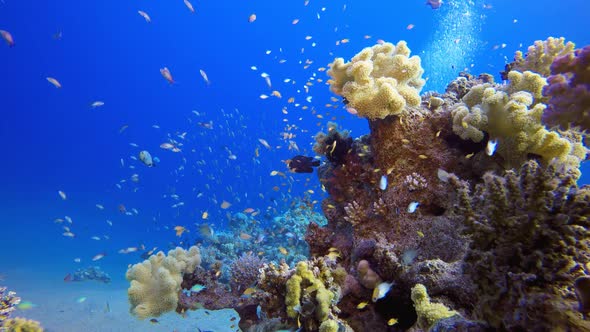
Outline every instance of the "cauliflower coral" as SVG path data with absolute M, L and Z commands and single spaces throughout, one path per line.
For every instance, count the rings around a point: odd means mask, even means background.
M 184 273 L 192 273 L 201 262 L 200 250 L 194 246 L 187 251 L 179 247 L 169 251 L 167 256 L 161 251 L 154 255 L 150 256 L 148 260 L 134 265 L 127 270 L 126 277 L 131 283 L 128 293 L 129 300 L 131 304 L 131 312 L 139 318 L 144 319 L 151 316 L 158 316 L 164 313 L 176 309 L 178 302 L 178 294 L 180 291 Z
M 371 120 L 404 113 L 406 106 L 418 106 L 421 100 L 419 94 L 426 81 L 422 77 L 423 71 L 420 58 L 416 56 L 409 57 L 410 51 L 405 41 L 401 41 L 396 45 L 385 43 L 366 48 L 356 55 L 346 64 L 342 58 L 336 58 L 327 73 L 331 76 L 330 85 L 331 91 L 344 97 L 348 103 L 348 108 L 354 108 L 359 116 L 365 117 Z

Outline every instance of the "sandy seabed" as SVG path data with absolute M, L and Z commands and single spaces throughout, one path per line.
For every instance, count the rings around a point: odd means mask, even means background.
M 20 316 L 40 321 L 46 332 L 80 332 L 141 331 L 192 332 L 203 331 L 218 332 L 241 331 L 238 327 L 239 316 L 234 310 L 228 309 L 215 311 L 209 310 L 198 310 L 188 312 L 184 317 L 174 312 L 168 313 L 157 318 L 158 323 L 152 323 L 149 319 L 140 320 L 129 313 L 129 304 L 127 298 L 127 286 L 122 279 L 110 284 L 103 284 L 95 281 L 75 282 L 57 282 L 55 278 L 40 278 L 37 274 L 33 280 L 31 275 L 20 271 L 2 271 L 5 279 L 0 284 L 6 286 L 11 290 L 16 291 L 23 301 L 33 302 L 33 307 L 26 310 L 16 310 L 10 317 Z

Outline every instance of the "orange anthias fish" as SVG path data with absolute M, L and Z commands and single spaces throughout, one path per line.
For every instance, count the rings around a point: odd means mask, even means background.
M 171 84 L 174 84 L 175 82 L 171 74 L 170 70 L 166 67 L 162 68 L 160 70 L 161 75 Z
M 175 226 L 174 229 L 176 232 L 176 236 L 180 237 L 185 231 L 187 231 L 185 227 L 181 226 Z

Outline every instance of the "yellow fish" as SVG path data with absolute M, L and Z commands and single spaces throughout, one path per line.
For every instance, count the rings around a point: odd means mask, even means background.
M 288 253 L 287 249 L 283 247 L 280 247 L 278 248 L 281 254 L 285 255 L 289 254 Z
M 398 323 L 398 320 L 396 318 L 392 318 L 388 320 L 387 324 L 388 326 L 392 326 Z
M 364 301 L 360 303 L 355 307 L 360 310 L 361 310 L 365 308 L 368 304 L 368 301 Z
M 257 289 L 253 287 L 250 287 L 246 289 L 243 293 L 243 295 L 250 295 L 258 291 L 257 290 Z
M 202 219 L 207 219 L 208 217 L 208 212 L 206 211 L 202 213 Z

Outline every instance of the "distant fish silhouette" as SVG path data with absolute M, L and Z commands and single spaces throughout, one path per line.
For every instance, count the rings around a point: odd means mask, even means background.
M 316 160 L 312 157 L 297 155 L 288 161 L 287 164 L 291 172 L 300 173 L 313 173 L 313 167 L 316 167 L 320 165 L 320 161 Z

